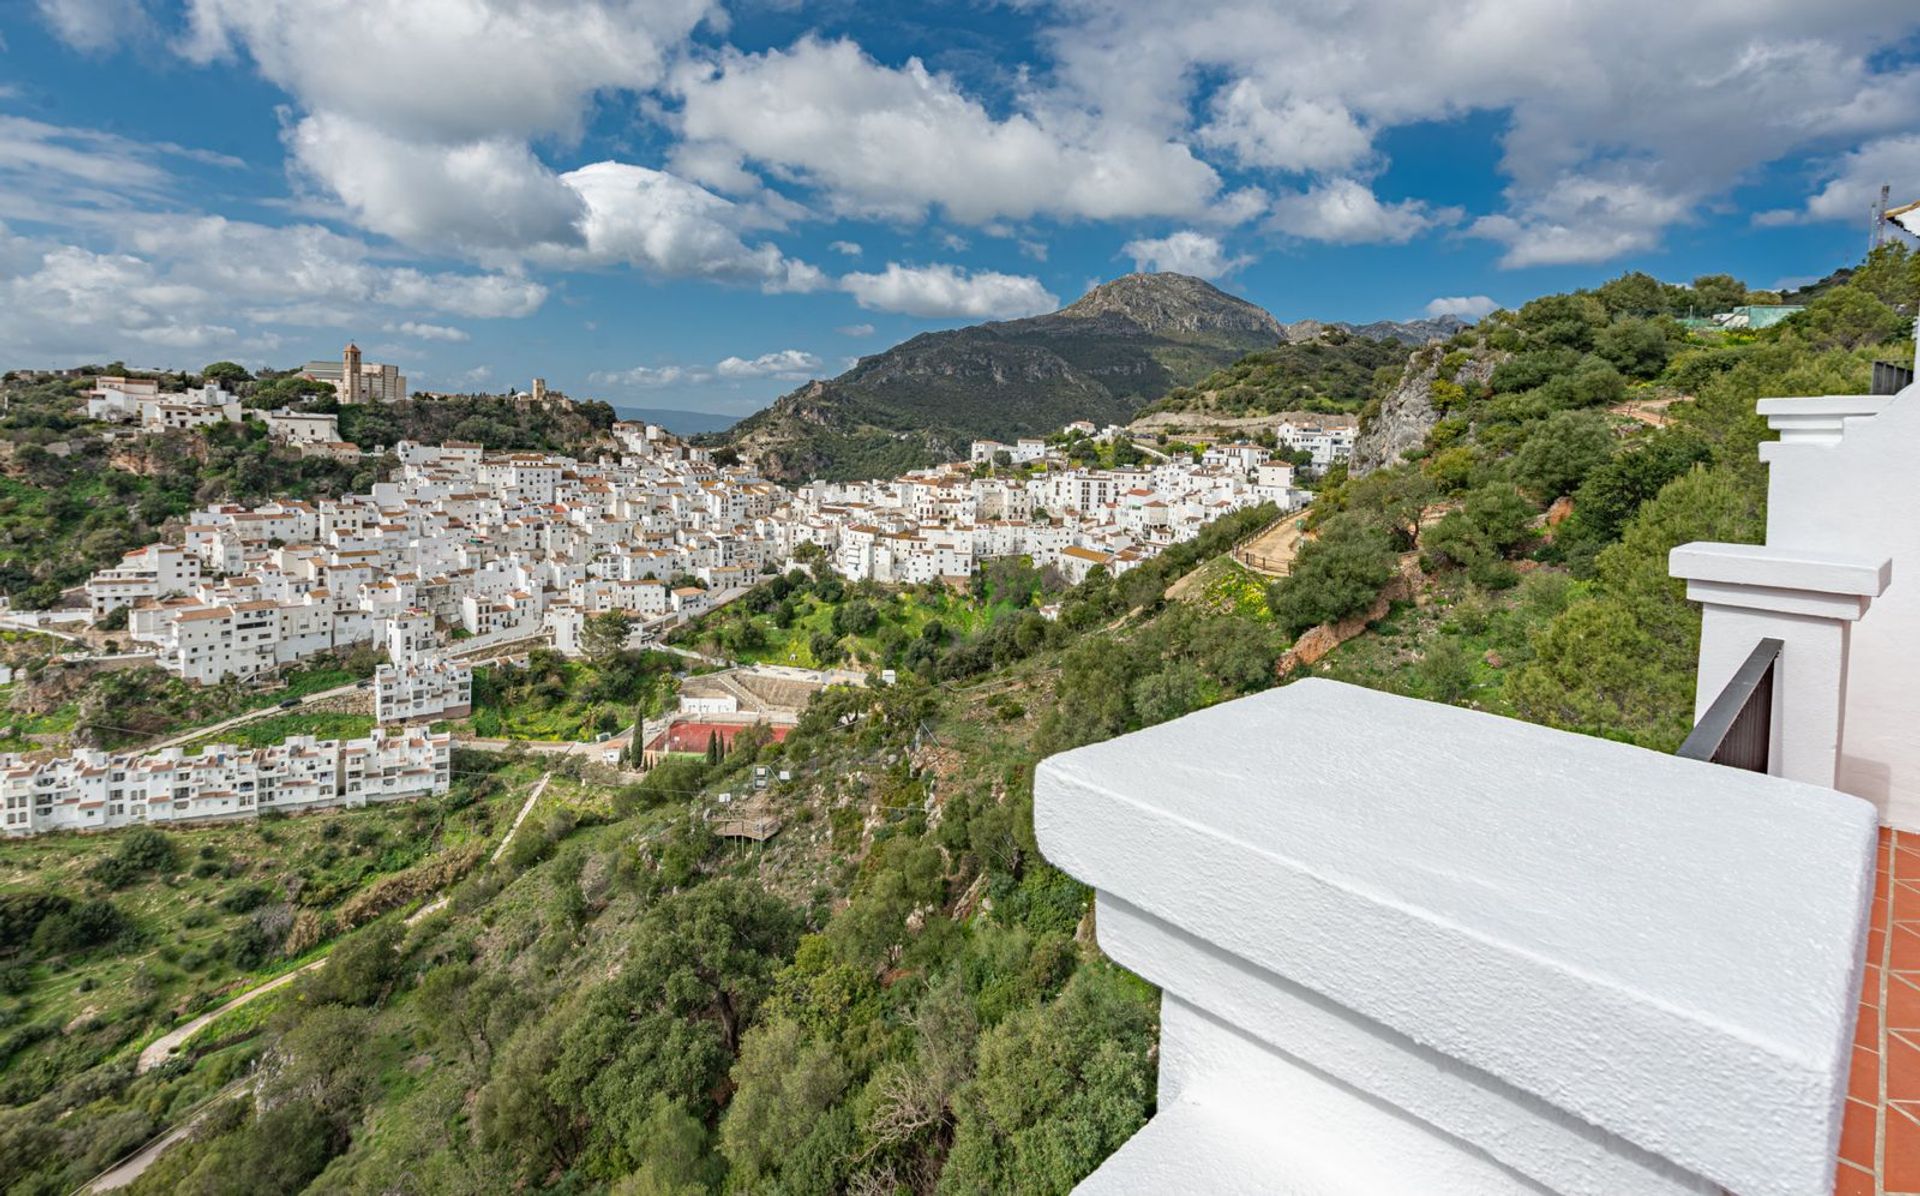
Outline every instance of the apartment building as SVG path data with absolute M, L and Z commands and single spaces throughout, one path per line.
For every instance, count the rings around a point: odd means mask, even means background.
M 464 663 L 435 653 L 401 663 L 381 665 L 376 671 L 374 681 L 375 717 L 378 724 L 405 723 L 461 718 L 471 713 L 472 670 Z
M 450 785 L 451 736 L 412 730 L 374 730 L 368 737 L 341 741 L 294 735 L 280 744 L 254 749 L 215 744 L 192 754 L 178 747 L 151 754 L 115 754 L 88 749 L 49 758 L 0 753 L 0 832 L 12 838 L 60 830 L 100 830 L 151 824 L 182 824 L 257 816 L 263 810 L 293 811 L 408 799 L 444 793 Z
M 119 565 L 95 573 L 84 586 L 92 616 L 98 621 L 120 606 L 130 606 L 143 599 L 156 599 L 189 592 L 201 581 L 201 558 L 183 548 L 164 544 L 153 544 L 126 553 Z

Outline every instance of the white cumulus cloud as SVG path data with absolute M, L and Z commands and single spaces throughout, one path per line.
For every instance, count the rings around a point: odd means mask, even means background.
M 1437 297 L 1426 304 L 1425 313 L 1430 318 L 1453 316 L 1469 321 L 1476 321 L 1500 309 L 1501 305 L 1490 297 L 1483 295 L 1467 296 Z
M 1181 230 L 1162 238 L 1132 240 L 1121 251 L 1134 260 L 1136 269 L 1188 274 L 1208 279 L 1218 279 L 1254 260 L 1249 256 L 1229 256 L 1218 238 L 1192 230 Z
M 803 379 L 817 372 L 823 364 L 821 359 L 814 354 L 796 349 L 787 349 L 749 359 L 733 356 L 722 359 L 713 369 L 717 377 L 733 379 L 754 379 L 768 377 L 788 379 Z
M 959 223 L 980 224 L 998 217 L 1024 218 L 1038 214 L 1103 219 L 1198 213 L 1219 187 L 1217 174 L 1176 139 L 1115 122 L 1089 121 L 1078 115 L 1020 111 L 998 119 L 951 78 L 931 71 L 917 58 L 895 68 L 877 62 L 852 41 L 805 38 L 788 49 L 749 55 L 727 50 L 714 64 L 680 69 L 673 84 L 683 99 L 682 131 L 693 144 L 729 147 L 737 157 L 775 169 L 822 190 L 836 211 L 895 218 L 916 218 L 937 206 Z
M 463 342 L 470 339 L 469 333 L 456 327 L 415 321 L 402 321 L 387 324 L 384 330 L 427 340 L 450 342 Z
M 918 267 L 889 262 L 881 273 L 848 273 L 839 283 L 863 308 L 933 318 L 1010 319 L 1057 310 L 1060 301 L 1035 278 L 988 271 L 970 272 L 947 263 Z
M 1316 183 L 1307 190 L 1277 196 L 1272 203 L 1267 224 L 1276 231 L 1298 238 L 1342 244 L 1375 243 L 1401 244 L 1437 226 L 1458 220 L 1457 209 L 1432 209 L 1416 199 L 1384 204 L 1367 185 L 1354 179 L 1342 178 Z

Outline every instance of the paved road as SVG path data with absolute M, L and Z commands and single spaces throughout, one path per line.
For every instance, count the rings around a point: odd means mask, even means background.
M 183 745 L 230 730 L 241 725 L 289 712 L 276 704 L 241 714 L 215 724 L 179 733 L 147 745 L 137 750 L 144 752 L 152 752 Z M 357 682 L 306 695 L 299 699 L 299 704 L 303 706 L 331 698 L 354 693 L 360 688 Z

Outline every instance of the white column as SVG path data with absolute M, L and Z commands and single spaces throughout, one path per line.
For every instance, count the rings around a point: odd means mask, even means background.
M 1704 607 L 1694 712 L 1697 723 L 1762 639 L 1778 639 L 1784 644 L 1776 666 L 1769 771 L 1774 775 L 1828 787 L 1836 784 L 1844 732 L 1849 648 L 1852 626 L 1890 583 L 1891 562 L 1762 546 L 1697 542 L 1677 547 L 1670 554 L 1669 574 L 1688 580 L 1688 597 Z

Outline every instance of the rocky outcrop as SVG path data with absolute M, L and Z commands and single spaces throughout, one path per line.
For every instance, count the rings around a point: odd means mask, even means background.
M 1378 410 L 1365 419 L 1356 438 L 1349 471 L 1354 478 L 1398 464 L 1408 453 L 1420 447 L 1440 417 L 1433 403 L 1433 388 L 1445 359 L 1438 349 L 1430 347 L 1413 353 L 1398 385 L 1382 399 Z M 1496 360 L 1477 354 L 1470 357 L 1454 371 L 1451 381 L 1463 385 L 1482 385 L 1490 378 Z
M 1471 325 L 1455 316 L 1442 316 L 1411 321 L 1377 321 L 1362 325 L 1340 322 L 1325 322 L 1309 319 L 1282 325 L 1284 339 L 1290 343 L 1308 343 L 1320 340 L 1330 331 L 1336 330 L 1351 335 L 1373 339 L 1392 340 L 1411 346 L 1423 345 L 1449 338 Z

